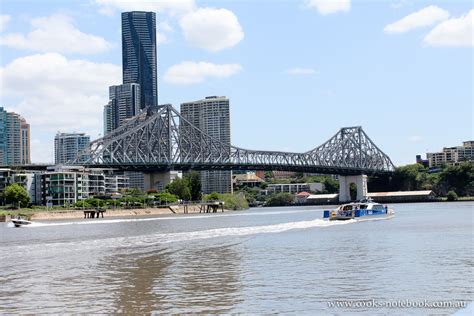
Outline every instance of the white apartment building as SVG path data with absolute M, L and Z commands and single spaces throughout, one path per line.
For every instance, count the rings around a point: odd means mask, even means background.
M 465 161 L 474 161 L 474 141 L 465 141 L 462 146 L 450 147 L 444 147 L 442 152 L 427 153 L 427 158 L 430 168 L 435 167 L 439 167 L 447 165 L 456 165 Z
M 324 189 L 324 184 L 322 183 L 293 183 L 289 184 L 269 184 L 266 189 L 268 193 L 280 193 L 284 192 L 294 194 L 302 192 L 322 192 Z

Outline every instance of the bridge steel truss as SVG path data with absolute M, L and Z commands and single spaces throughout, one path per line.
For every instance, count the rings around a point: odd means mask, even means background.
M 361 127 L 350 127 L 342 128 L 332 137 L 320 146 L 304 153 L 280 152 L 245 149 L 226 144 L 208 135 L 183 117 L 170 105 L 163 105 L 133 118 L 124 125 L 105 136 L 92 142 L 72 163 L 89 167 L 116 168 L 124 170 L 147 171 L 190 170 L 277 170 L 346 175 L 384 173 L 394 171 L 394 166 L 390 158 L 374 144 Z

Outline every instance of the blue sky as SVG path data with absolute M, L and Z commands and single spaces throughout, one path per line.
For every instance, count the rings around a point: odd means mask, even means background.
M 87 132 L 94 140 L 102 131 L 102 109 L 108 98 L 108 86 L 121 83 L 121 52 L 120 11 L 133 10 L 156 10 L 159 37 L 158 56 L 159 104 L 171 103 L 178 108 L 180 103 L 200 99 L 209 95 L 226 95 L 231 102 L 232 144 L 251 149 L 306 151 L 324 142 L 342 127 L 360 125 L 379 147 L 388 154 L 397 165 L 412 163 L 416 154 L 441 150 L 443 146 L 454 146 L 473 138 L 473 6 L 471 1 L 358 1 L 354 0 L 234 1 L 143 1 L 101 0 L 79 1 L 19 1 L 1 0 L 0 65 L 1 105 L 24 116 L 31 123 L 33 163 L 53 161 L 53 140 L 56 132 Z

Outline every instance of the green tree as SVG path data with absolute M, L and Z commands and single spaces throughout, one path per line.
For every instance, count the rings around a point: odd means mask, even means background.
M 294 198 L 292 194 L 288 193 L 277 193 L 279 194 L 272 195 L 267 201 L 266 205 L 269 206 L 286 206 L 290 205 L 294 202 Z
M 323 182 L 325 190 L 328 193 L 338 193 L 339 191 L 339 182 L 333 178 L 328 176 L 326 178 L 325 176 Z
M 85 200 L 81 200 L 77 201 L 74 205 L 76 207 L 87 208 L 91 207 L 90 203 L 89 205 Z
M 423 166 L 419 164 L 412 164 L 396 168 L 394 175 L 382 175 L 374 176 L 369 178 L 368 186 L 369 192 L 396 191 L 419 190 L 432 190 L 438 195 L 445 196 L 448 191 L 453 191 L 459 196 L 474 196 L 474 163 L 470 162 L 465 162 L 460 165 L 444 167 L 440 172 L 431 172 Z
M 456 192 L 452 191 L 449 191 L 447 194 L 447 200 L 450 201 L 454 201 L 458 200 L 458 194 L 457 196 Z
M 423 181 L 423 173 L 426 172 L 426 168 L 420 164 L 412 164 L 403 166 L 396 169 L 393 178 L 393 184 L 400 190 L 406 191 L 419 190 L 421 189 Z
M 264 173 L 264 177 L 267 181 L 274 178 L 273 171 L 265 171 Z
M 204 197 L 204 200 L 207 201 L 216 201 L 220 200 L 220 196 L 219 193 L 215 192 L 213 192 L 209 194 Z
M 304 176 L 303 172 L 295 172 L 294 177 L 299 179 L 301 182 L 301 178 L 305 177 Z
M 225 209 L 235 210 L 239 210 L 248 209 L 249 206 L 244 194 L 240 193 L 234 194 L 227 193 L 225 194 L 219 194 L 219 200 L 223 200 Z
M 10 185 L 5 188 L 4 193 L 4 197 L 7 203 L 9 203 L 15 206 L 16 207 L 27 207 L 30 202 L 30 197 L 24 187 L 20 185 L 15 183 Z
M 143 194 L 140 189 L 136 188 L 130 188 L 126 190 L 125 195 L 134 196 L 139 196 Z
M 102 207 L 106 205 L 105 201 L 100 199 L 94 198 L 89 198 L 85 200 L 85 203 L 91 206 L 92 207 Z
M 157 195 L 158 198 L 161 203 L 162 204 L 166 204 L 175 203 L 178 199 L 178 197 L 168 192 L 162 192 Z
M 189 188 L 191 196 L 191 200 L 194 201 L 200 201 L 202 197 L 201 186 L 201 178 L 200 173 L 195 171 L 192 171 L 185 174 L 184 178 L 188 183 Z
M 186 179 L 182 179 L 178 178 L 166 186 L 166 190 L 172 194 L 173 194 L 179 197 L 179 199 L 183 200 L 188 201 L 191 199 L 191 194 L 188 182 Z
M 450 166 L 446 168 L 441 172 L 439 176 L 440 186 L 440 193 L 445 193 L 448 191 L 453 190 L 456 194 L 460 196 L 464 196 L 473 194 L 474 188 L 473 189 L 474 181 L 474 163 L 470 162 L 465 162 L 458 166 Z

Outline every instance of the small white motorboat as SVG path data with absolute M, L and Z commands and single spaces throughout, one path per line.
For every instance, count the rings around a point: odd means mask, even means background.
M 13 219 L 11 220 L 15 227 L 19 227 L 26 226 L 32 224 L 32 222 L 23 218 L 19 216 L 15 219 Z

